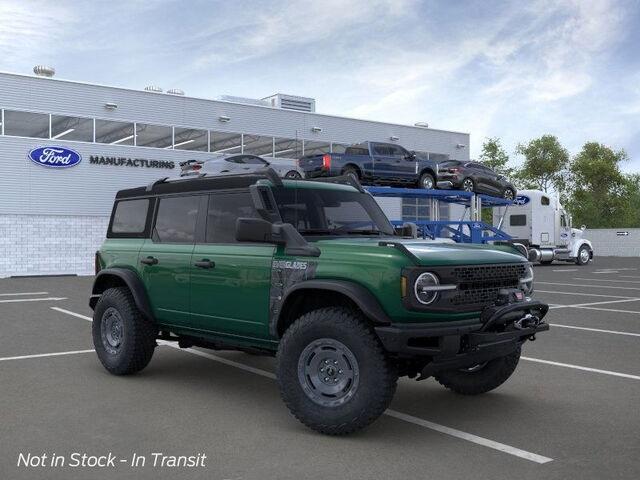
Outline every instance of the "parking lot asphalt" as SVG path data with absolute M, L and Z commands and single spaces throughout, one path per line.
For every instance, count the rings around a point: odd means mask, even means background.
M 402 378 L 390 410 L 365 431 L 348 437 L 326 437 L 310 431 L 291 416 L 280 399 L 273 377 L 273 359 L 236 352 L 219 352 L 158 346 L 150 364 L 141 374 L 119 378 L 106 373 L 92 350 L 89 293 L 92 277 L 13 278 L 0 280 L 0 479 L 184 478 L 231 479 L 355 479 L 458 478 L 525 479 L 640 479 L 640 259 L 608 257 L 583 267 L 563 263 L 536 267 L 536 297 L 553 305 L 547 318 L 552 328 L 524 346 L 522 359 L 513 377 L 497 390 L 478 397 L 463 397 L 447 391 L 431 379 L 419 382 Z M 114 467 L 18 467 L 19 454 L 70 456 L 74 452 L 101 455 L 111 453 L 129 462 L 117 462 Z M 171 455 L 206 455 L 205 467 L 152 467 L 153 452 Z M 133 453 L 147 457 L 145 467 L 133 467 L 130 460 Z

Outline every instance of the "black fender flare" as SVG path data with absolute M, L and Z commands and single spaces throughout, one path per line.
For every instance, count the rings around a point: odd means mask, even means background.
M 109 268 L 100 271 L 95 277 L 92 289 L 92 294 L 89 301 L 89 305 L 93 310 L 97 302 L 103 291 L 108 279 L 115 277 L 123 281 L 130 291 L 133 297 L 137 307 L 144 316 L 150 320 L 155 321 L 152 311 L 147 293 L 144 284 L 138 275 L 133 271 L 123 268 Z
M 285 306 L 288 300 L 293 293 L 302 290 L 320 290 L 336 292 L 344 295 L 354 302 L 367 318 L 377 325 L 391 325 L 391 320 L 381 306 L 377 299 L 369 290 L 362 286 L 353 282 L 345 280 L 319 279 L 314 279 L 297 283 L 287 290 L 283 296 L 281 305 Z M 281 315 L 283 309 L 279 309 L 278 314 L 272 319 L 271 332 L 277 334 Z

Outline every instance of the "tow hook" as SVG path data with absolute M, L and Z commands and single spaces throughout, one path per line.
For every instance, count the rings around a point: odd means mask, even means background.
M 515 321 L 513 325 L 517 329 L 521 329 L 519 330 L 530 328 L 534 328 L 538 326 L 541 320 L 536 316 L 529 313 L 520 319 Z

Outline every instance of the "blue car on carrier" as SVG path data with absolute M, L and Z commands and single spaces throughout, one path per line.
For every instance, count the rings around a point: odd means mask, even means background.
M 354 177 L 364 184 L 411 186 L 426 189 L 435 189 L 438 179 L 438 162 L 429 158 L 427 154 L 422 154 L 407 150 L 400 145 L 376 142 L 365 142 L 347 147 L 344 154 L 330 153 L 305 156 L 299 159 L 298 165 L 304 172 L 307 179 L 319 177 L 325 177 L 347 175 Z

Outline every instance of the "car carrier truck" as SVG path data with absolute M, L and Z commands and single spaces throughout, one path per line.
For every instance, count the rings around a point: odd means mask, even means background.
M 561 261 L 574 262 L 579 265 L 588 264 L 593 258 L 593 248 L 591 242 L 583 237 L 585 226 L 578 229 L 572 227 L 572 221 L 571 217 L 562 206 L 558 198 L 539 190 L 520 190 L 514 202 L 506 211 L 502 209 L 493 209 L 494 224 L 511 236 L 514 243 L 522 243 L 528 248 L 530 261 L 548 265 L 555 260 Z

